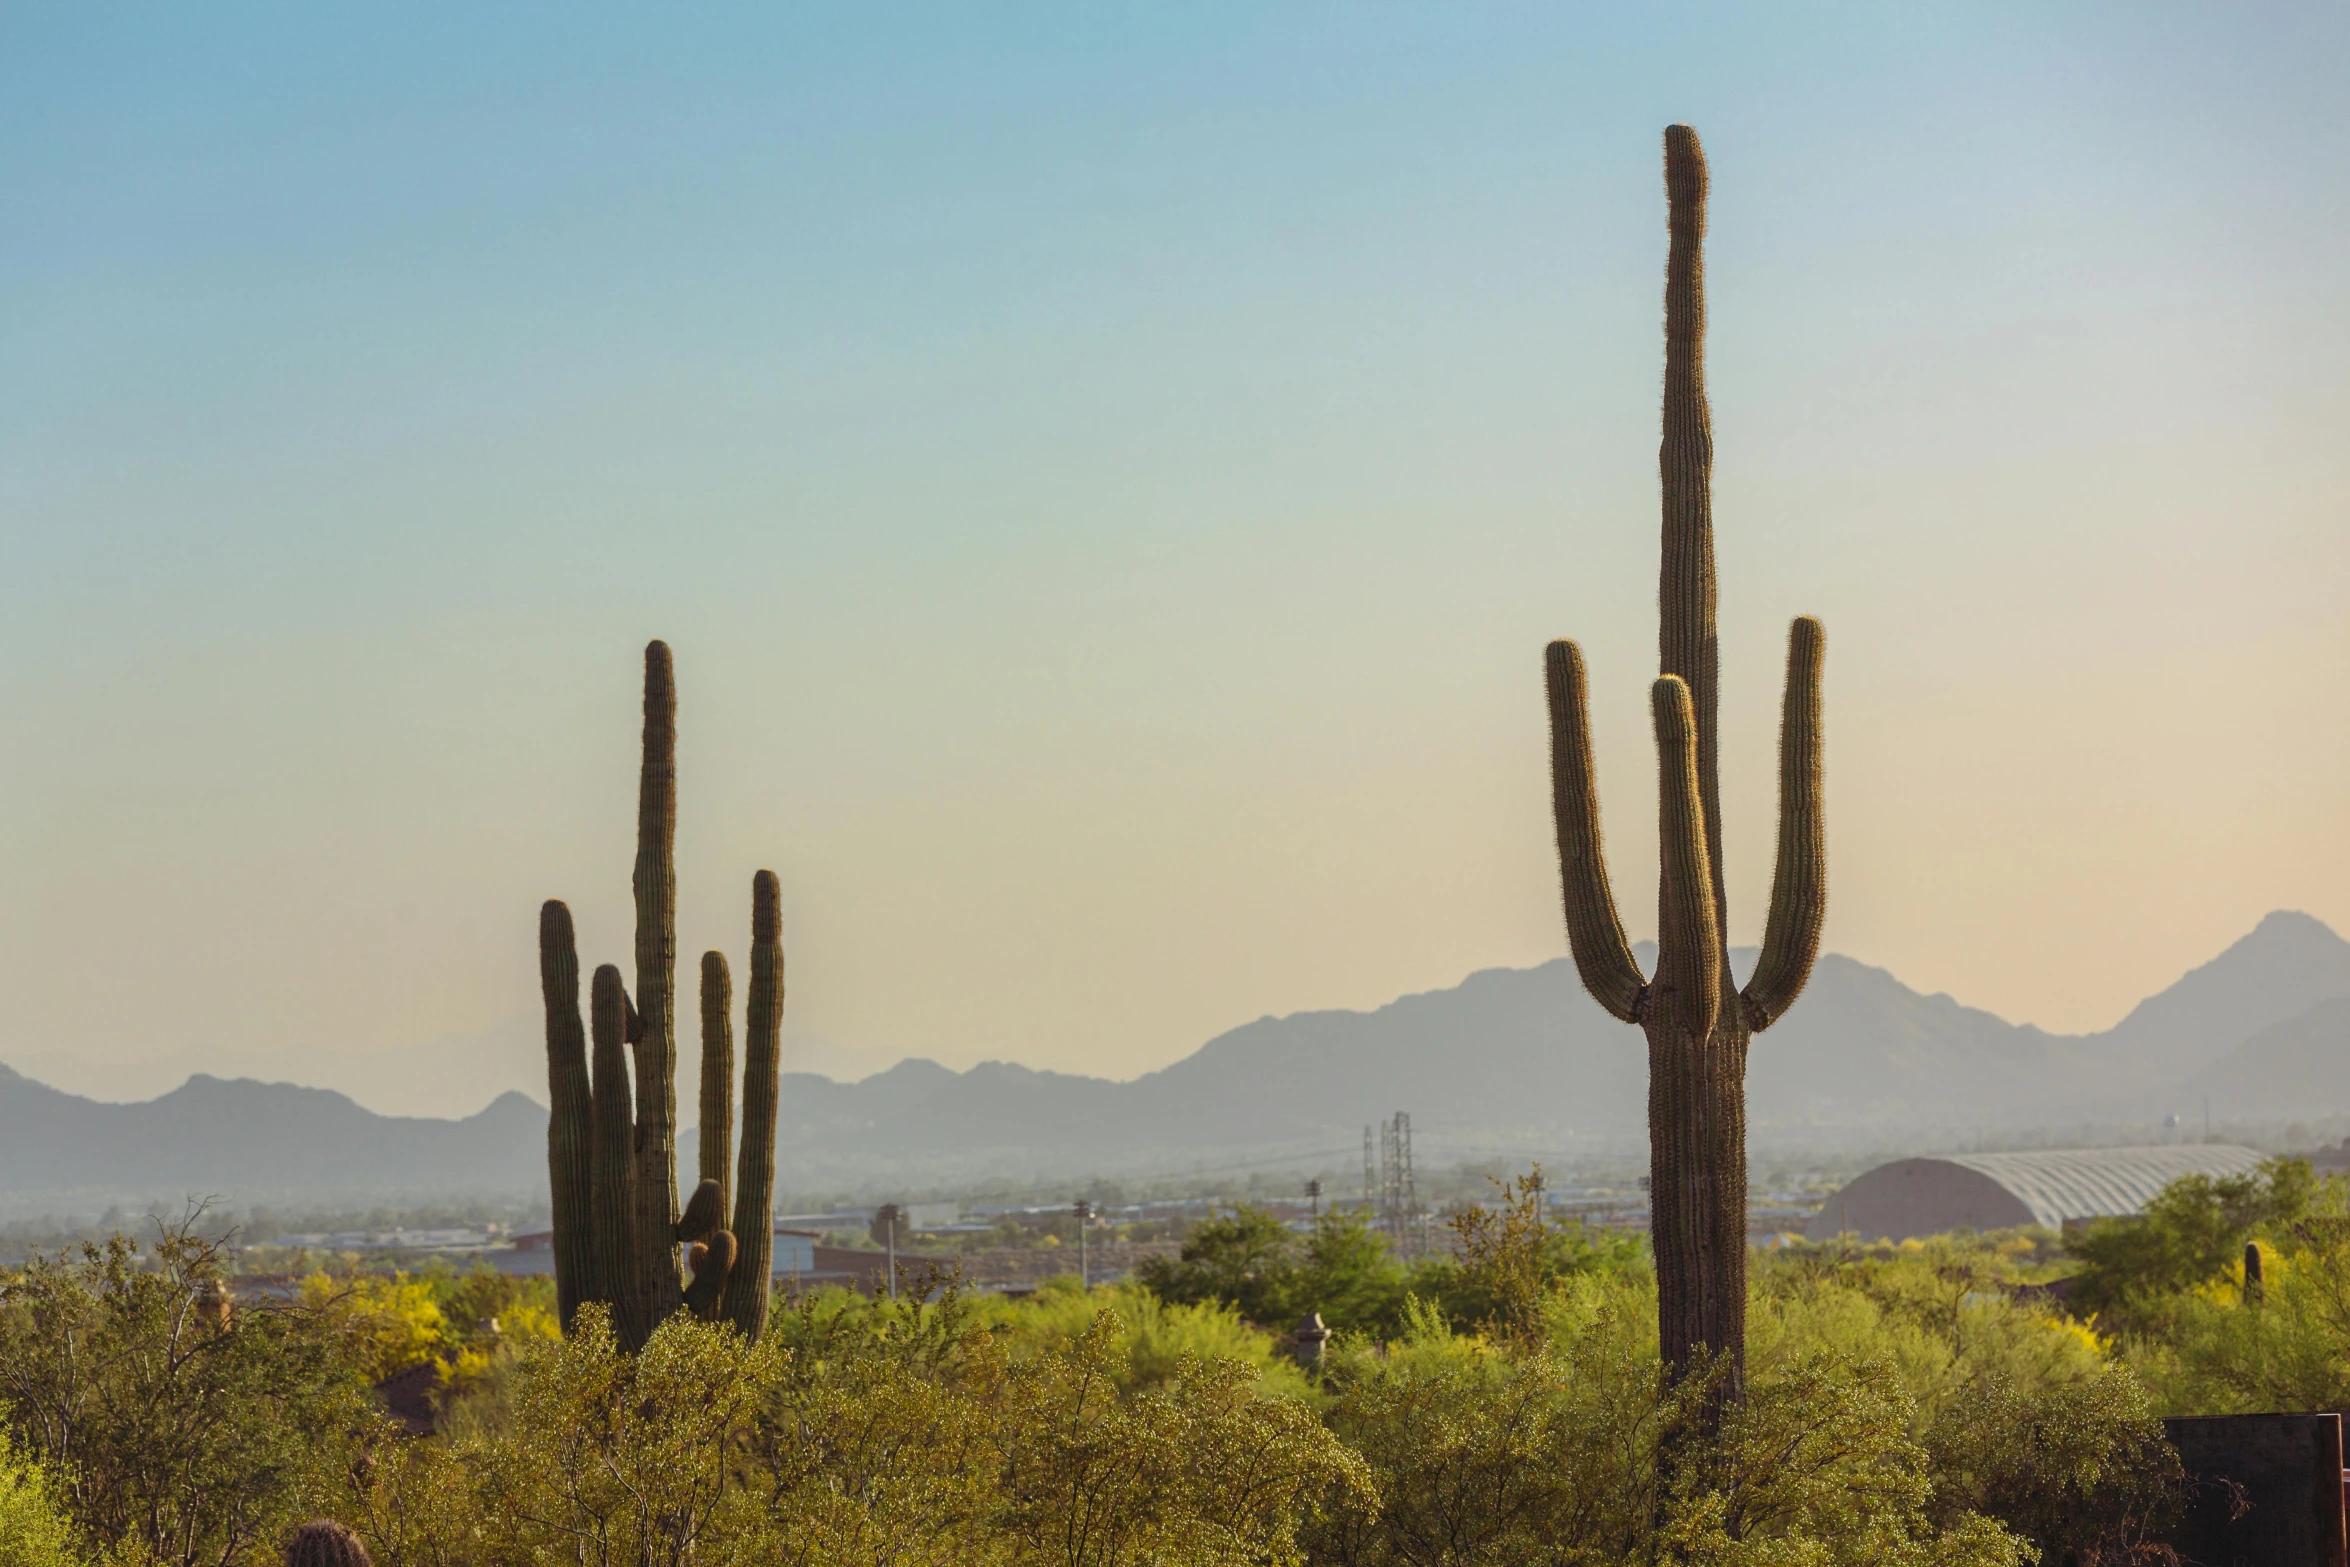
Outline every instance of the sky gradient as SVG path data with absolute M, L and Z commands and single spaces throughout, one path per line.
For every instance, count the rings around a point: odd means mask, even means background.
M 533 1069 L 537 903 L 570 900 L 589 963 L 626 956 L 640 647 L 666 637 L 680 672 L 681 954 L 746 948 L 752 870 L 784 880 L 790 1066 L 857 1075 L 909 1054 L 1132 1076 L 1262 1013 L 1359 1006 L 1564 953 L 1547 808 L 1541 646 L 1573 634 L 1591 662 L 1602 801 L 1627 926 L 1652 933 L 1657 410 L 1664 220 L 1658 133 L 1687 119 L 1707 141 L 1730 931 L 1753 941 L 1767 892 L 1781 639 L 1795 613 L 1826 621 L 1831 947 L 2019 1021 L 2093 1030 L 2285 906 L 2350 930 L 2350 93 L 2350 10 L 2119 6 L 1299 6 L 609 9 L 8 7 L 0 50 L 0 980 L 14 1004 L 0 1058 L 63 1086 L 143 1098 L 193 1069 L 264 1069 L 394 1110 L 464 1112 Z

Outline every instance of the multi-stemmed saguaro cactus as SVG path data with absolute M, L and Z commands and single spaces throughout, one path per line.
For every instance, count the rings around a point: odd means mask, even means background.
M 1679 124 L 1664 133 L 1669 222 L 1661 485 L 1660 674 L 1650 693 L 1660 768 L 1660 880 L 1657 972 L 1643 977 L 1624 934 L 1605 869 L 1589 743 L 1584 660 L 1573 641 L 1552 642 L 1546 656 L 1555 815 L 1567 933 L 1581 979 L 1604 1010 L 1645 1030 L 1649 1050 L 1652 1232 L 1663 1356 L 1675 1374 L 1719 1370 L 1722 1399 L 1742 1397 L 1746 1290 L 1745 1069 L 1750 1038 L 1781 1017 L 1803 988 L 1815 959 L 1825 906 L 1820 687 L 1823 634 L 1816 619 L 1798 617 L 1791 627 L 1780 743 L 1780 807 L 1777 864 L 1761 954 L 1747 986 L 1736 986 L 1727 949 L 1718 770 L 1716 588 L 1711 512 L 1712 439 L 1704 379 L 1703 237 L 1708 174 L 1696 132 Z
M 634 874 L 636 993 L 632 1000 L 617 966 L 598 967 L 590 985 L 588 1028 L 581 1027 L 575 934 L 567 906 L 551 899 L 541 910 L 540 957 L 546 1014 L 551 1108 L 548 1145 L 559 1307 L 566 1331 L 584 1301 L 608 1305 L 620 1343 L 632 1350 L 681 1307 L 757 1337 L 767 1315 L 783 971 L 778 883 L 770 870 L 754 877 L 752 977 L 748 1006 L 739 1170 L 732 1184 L 733 1229 L 728 1230 L 728 1162 L 735 1131 L 730 977 L 722 953 L 703 955 L 699 1184 L 680 1213 L 675 1166 L 675 690 L 669 648 L 657 640 L 646 648 L 638 843 Z M 680 1277 L 680 1247 L 691 1245 L 692 1284 Z

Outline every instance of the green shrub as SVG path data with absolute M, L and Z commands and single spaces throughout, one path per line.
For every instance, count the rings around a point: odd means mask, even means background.
M 241 1563 L 270 1560 L 281 1534 L 339 1494 L 345 1473 L 383 1425 L 339 1337 L 316 1312 L 264 1302 L 238 1302 L 225 1329 L 208 1324 L 199 1303 L 222 1272 L 216 1246 L 185 1222 L 145 1249 L 119 1236 L 65 1260 L 36 1257 L 0 1283 L 0 1417 L 20 1448 L 49 1470 L 77 1527 L 102 1551 L 169 1562 Z
M 0 1567 L 82 1567 L 60 1491 L 37 1461 L 16 1449 L 4 1431 L 0 1431 Z
M 2154 1324 L 2165 1301 L 2215 1280 L 2241 1264 L 2243 1246 L 2255 1236 L 2285 1233 L 2307 1213 L 2317 1190 L 2314 1175 L 2307 1161 L 2281 1158 L 2267 1161 L 2256 1171 L 2229 1177 L 2187 1176 L 2171 1183 L 2135 1218 L 2098 1220 L 2067 1243 L 2082 1265 L 2068 1301 L 2080 1313 L 2095 1316 L 2110 1329 L 2133 1330 Z
M 1311 1537 L 1312 1559 L 1338 1567 L 1512 1567 L 1521 1563 L 1780 1562 L 2014 1566 L 2023 1546 L 1991 1521 L 1962 1511 L 1936 1518 L 1928 1456 L 1909 1436 L 1910 1406 L 1889 1368 L 1820 1357 L 1787 1367 L 1785 1376 L 1757 1377 L 1749 1403 L 1728 1413 L 1718 1439 L 1705 1438 L 1698 1416 L 1705 1385 L 1666 1386 L 1648 1319 L 1629 1310 L 1635 1289 L 1584 1289 L 1576 1306 L 1549 1315 L 1550 1342 L 1519 1341 L 1513 1349 L 1454 1333 L 1433 1308 L 1416 1309 L 1409 1336 L 1380 1356 L 1358 1348 L 1337 1358 L 1331 1427 L 1369 1463 L 1377 1504 L 1338 1498 Z

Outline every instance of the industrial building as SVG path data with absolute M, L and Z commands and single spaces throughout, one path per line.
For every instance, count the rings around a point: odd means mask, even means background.
M 1868 1170 L 1832 1196 L 1806 1228 L 1807 1238 L 1822 1242 L 1849 1233 L 1864 1241 L 1901 1240 L 1963 1229 L 1985 1231 L 2032 1224 L 2059 1230 L 2068 1221 L 2135 1214 L 2167 1184 L 2185 1175 L 2225 1176 L 2252 1170 L 2265 1158 L 2258 1150 L 2226 1144 L 2175 1145 L 1954 1155 L 1897 1160 Z

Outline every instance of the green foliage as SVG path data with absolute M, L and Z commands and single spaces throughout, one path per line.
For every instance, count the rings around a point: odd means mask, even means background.
M 1243 1203 L 1230 1214 L 1202 1221 L 1184 1242 L 1178 1259 L 1148 1258 L 1136 1272 L 1137 1280 L 1157 1297 L 1172 1304 L 1224 1303 L 1252 1321 L 1267 1325 L 1284 1324 L 1310 1308 L 1297 1305 L 1305 1292 L 1295 1239 L 1282 1220 L 1265 1211 Z
M 519 1371 L 510 1421 L 450 1443 L 399 1443 L 364 1486 L 353 1509 L 379 1563 L 463 1567 L 556 1560 L 655 1567 L 739 1563 L 1144 1563 L 1258 1564 L 1297 1561 L 1296 1532 L 1320 1497 L 1362 1487 L 1361 1467 L 1295 1399 L 1264 1397 L 1255 1370 L 1240 1363 L 1185 1356 L 1157 1383 L 1136 1375 L 1117 1314 L 1102 1310 L 1072 1339 L 1031 1336 L 1028 1355 L 951 1291 L 941 1303 L 870 1310 L 830 1301 L 801 1308 L 750 1347 L 728 1329 L 673 1317 L 633 1359 L 619 1353 L 600 1306 L 583 1306 L 573 1340 L 534 1351 Z
M 1635 1267 L 1644 1255 L 1637 1239 L 1626 1235 L 1591 1231 L 1577 1224 L 1546 1225 L 1541 1212 L 1541 1173 L 1538 1165 L 1526 1175 L 1497 1186 L 1501 1201 L 1495 1208 L 1471 1207 L 1453 1213 L 1447 1221 L 1455 1236 L 1457 1258 L 1432 1259 L 1413 1281 L 1417 1291 L 1436 1302 L 1451 1323 L 1522 1339 L 1542 1333 L 1548 1299 L 1560 1284 L 1575 1277 Z
M 2224 1267 L 2189 1290 L 2140 1300 L 2123 1347 L 2166 1409 L 2182 1413 L 2229 1413 L 2279 1409 L 2329 1409 L 2350 1406 L 2350 1188 L 2337 1178 L 2316 1186 L 2290 1223 L 2265 1225 L 2263 1287 L 2256 1295 L 2246 1293 L 2241 1260 Z
M 2047 1272 L 2035 1237 L 1968 1237 L 1868 1249 L 1795 1247 L 1756 1256 L 1750 1272 L 1748 1399 L 1725 1408 L 1711 1397 L 1721 1362 L 1669 1381 L 1658 1350 L 1655 1279 L 1636 1244 L 1537 1223 L 1530 1180 L 1454 1223 L 1458 1254 L 1406 1270 L 1351 1216 L 1301 1238 L 1238 1213 L 1148 1287 L 1054 1284 L 1023 1300 L 968 1294 L 935 1277 L 899 1301 L 819 1291 L 772 1317 L 756 1346 L 727 1325 L 674 1317 L 629 1356 L 598 1305 L 561 1341 L 545 1286 L 478 1272 L 314 1278 L 308 1304 L 240 1303 L 229 1332 L 203 1326 L 195 1307 L 218 1266 L 200 1241 L 168 1238 L 152 1259 L 123 1243 L 13 1275 L 0 1314 L 0 1382 L 17 1451 L 47 1476 L 15 1488 L 0 1461 L 0 1507 L 37 1494 L 74 1522 L 62 1544 L 122 1562 L 236 1567 L 269 1561 L 296 1522 L 322 1513 L 354 1525 L 382 1567 L 746 1564 L 1315 1563 L 1978 1563 L 2135 1561 L 2177 1497 L 2177 1466 L 2153 1412 L 2188 1391 L 2227 1408 L 2284 1393 L 2336 1396 L 2350 1349 L 2350 1191 L 2319 1187 L 2275 1233 L 2266 1305 L 2248 1309 L 2231 1274 L 2150 1302 L 2166 1336 L 2109 1341 L 2029 1291 Z M 1267 1314 L 1350 1282 L 1365 1307 L 1312 1382 L 1218 1289 L 1249 1290 Z M 366 1404 L 364 1375 L 420 1353 L 463 1375 L 433 1439 L 397 1436 Z M 63 1440 L 42 1420 L 68 1387 L 81 1402 Z M 1203 1298 L 1166 1298 L 1188 1276 Z
M 1938 1520 L 1954 1520 L 1969 1510 L 1995 1518 L 2040 1549 L 2043 1562 L 2076 1562 L 2091 1567 L 2144 1560 L 2180 1506 L 2182 1470 L 2142 1385 L 2125 1366 L 2109 1366 L 2084 1379 L 2026 1389 L 1992 1374 L 1964 1383 L 1962 1403 L 1935 1422 L 1925 1445 L 1938 1481 L 1932 1511 Z
M 1151 1259 L 1136 1271 L 1138 1284 L 1169 1304 L 1221 1303 L 1262 1327 L 1284 1333 L 1312 1310 L 1335 1332 L 1388 1339 L 1405 1332 L 1411 1296 L 1431 1302 L 1458 1328 L 1486 1327 L 1506 1319 L 1521 1326 L 1539 1314 L 1535 1304 L 1552 1285 L 1576 1275 L 1635 1267 L 1645 1254 L 1637 1237 L 1538 1221 L 1539 1169 L 1501 1187 L 1499 1208 L 1469 1208 L 1451 1217 L 1461 1256 L 1427 1258 L 1409 1269 L 1396 1258 L 1361 1211 L 1327 1212 L 1303 1241 L 1276 1217 L 1245 1205 L 1195 1227 L 1177 1259 Z
M 2307 1211 L 2315 1191 L 2315 1178 L 2306 1160 L 2272 1158 L 2254 1172 L 2227 1177 L 2186 1176 L 2168 1185 L 2138 1217 L 2096 1221 L 2068 1244 L 2083 1266 L 2072 1287 L 2071 1304 L 2110 1326 L 2128 1328 L 2147 1323 L 2165 1300 L 2209 1282 L 2240 1266 L 2244 1244 L 2255 1236 L 2283 1233 Z
M 4 1430 L 0 1430 L 0 1567 L 79 1567 L 82 1560 L 59 1488 L 36 1460 L 17 1450 Z
M 1717 1438 L 1701 1434 L 1708 1377 L 1668 1383 L 1656 1354 L 1647 1291 L 1613 1282 L 1584 1285 L 1580 1308 L 1551 1314 L 1552 1341 L 1526 1341 L 1507 1353 L 1485 1339 L 1456 1336 L 1433 1309 L 1416 1308 L 1409 1335 L 1382 1357 L 1359 1350 L 1340 1356 L 1330 1425 L 1369 1462 L 1381 1505 L 1339 1501 L 1314 1537 L 1314 1560 L 1344 1567 L 1680 1562 L 1963 1563 L 2007 1567 L 2021 1559 L 2021 1542 L 1970 1512 L 1936 1519 L 1928 1458 L 1907 1432 L 1911 1406 L 1889 1368 L 1820 1357 L 1757 1381 L 1748 1403 L 1730 1411 Z
M 315 1311 L 241 1302 L 225 1332 L 204 1325 L 196 1308 L 200 1294 L 220 1273 L 216 1247 L 195 1232 L 191 1217 L 145 1250 L 120 1236 L 65 1259 L 35 1258 L 0 1283 L 0 1414 L 19 1448 L 48 1469 L 78 1527 L 100 1548 L 132 1558 L 188 1565 L 268 1560 L 279 1537 L 333 1493 L 380 1423 L 338 1335 Z

